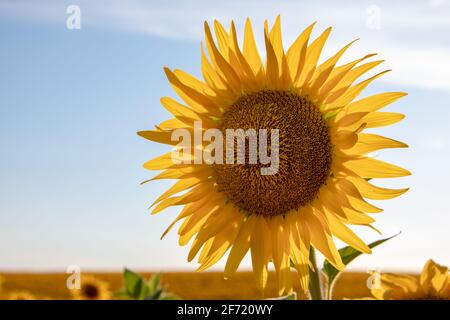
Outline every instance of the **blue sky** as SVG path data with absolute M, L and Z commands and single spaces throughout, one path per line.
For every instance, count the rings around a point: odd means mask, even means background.
M 159 103 L 160 96 L 173 95 L 161 67 L 179 68 L 199 76 L 199 46 L 203 21 L 217 18 L 225 22 L 235 19 L 239 29 L 248 15 L 254 20 L 254 27 L 261 29 L 265 17 L 272 21 L 280 12 L 287 43 L 309 23 L 318 20 L 317 32 L 330 25 L 335 27 L 325 53 L 329 54 L 351 40 L 361 38 L 345 59 L 376 51 L 393 72 L 371 87 L 365 94 L 387 91 L 405 91 L 410 94 L 389 109 L 407 114 L 407 119 L 396 126 L 376 131 L 408 143 L 411 149 L 381 152 L 377 157 L 404 166 L 414 173 L 412 177 L 380 182 L 383 186 L 411 187 L 411 191 L 401 198 L 378 204 L 386 210 L 378 215 L 376 226 L 387 236 L 402 231 L 401 235 L 353 264 L 352 269 L 411 270 L 417 272 L 430 256 L 442 264 L 450 264 L 448 227 L 450 222 L 449 197 L 450 128 L 448 124 L 450 117 L 450 44 L 447 36 L 450 30 L 450 3 L 444 0 L 424 1 L 399 1 L 395 4 L 385 1 L 336 2 L 278 1 L 262 1 L 192 2 L 188 7 L 184 2 L 120 1 L 1 1 L 0 6 L 0 149 L 0 270 L 64 271 L 68 265 L 78 265 L 86 269 L 120 269 L 125 265 L 132 268 L 154 270 L 193 270 L 197 265 L 186 262 L 187 248 L 178 247 L 175 231 L 160 242 L 160 235 L 175 216 L 177 210 L 171 209 L 151 218 L 146 208 L 169 183 L 160 181 L 140 187 L 140 182 L 153 175 L 142 168 L 142 163 L 168 148 L 140 139 L 134 132 L 154 126 L 168 116 Z M 66 8 L 71 3 L 81 7 L 81 30 L 66 29 Z M 372 231 L 356 230 L 369 242 L 380 237 Z M 244 268 L 250 265 L 246 259 Z

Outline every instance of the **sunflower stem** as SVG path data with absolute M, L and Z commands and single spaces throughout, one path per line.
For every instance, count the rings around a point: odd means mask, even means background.
M 322 295 L 322 290 L 320 274 L 320 270 L 317 265 L 315 250 L 312 246 L 310 249 L 310 254 L 309 259 L 314 269 L 310 271 L 310 275 L 309 288 L 310 296 L 312 300 L 323 300 Z

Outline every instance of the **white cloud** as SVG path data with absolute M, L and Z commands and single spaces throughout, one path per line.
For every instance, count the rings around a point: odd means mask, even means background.
M 225 2 L 197 1 L 172 1 L 168 2 L 101 0 L 93 1 L 81 0 L 75 2 L 81 7 L 83 28 L 96 27 L 122 30 L 146 34 L 153 36 L 189 41 L 198 41 L 202 39 L 203 20 L 211 20 L 216 18 L 227 23 L 233 18 L 241 29 L 248 15 L 259 28 L 259 38 L 262 39 L 260 30 L 265 17 L 272 21 L 279 12 L 282 16 L 284 35 L 287 43 L 293 40 L 304 27 L 316 19 L 320 29 L 332 24 L 336 30 L 332 36 L 326 52 L 330 53 L 350 40 L 358 37 L 362 39 L 352 51 L 361 55 L 370 52 L 380 52 L 380 57 L 387 60 L 387 67 L 392 68 L 396 71 L 381 80 L 400 85 L 409 85 L 427 89 L 444 90 L 450 92 L 450 43 L 447 39 L 450 32 L 450 7 L 446 0 L 418 1 L 398 1 L 393 3 L 386 1 L 361 1 L 357 3 L 348 1 L 326 1 L 318 3 L 314 1 L 273 1 L 251 0 L 247 1 L 231 0 Z M 15 1 L 0 2 L 0 11 L 5 15 L 31 20 L 64 24 L 66 18 L 65 7 L 75 1 L 61 1 L 56 4 L 51 0 L 33 1 Z M 373 14 L 379 14 L 380 29 L 369 28 Z M 379 12 L 369 9 L 373 7 L 379 8 Z

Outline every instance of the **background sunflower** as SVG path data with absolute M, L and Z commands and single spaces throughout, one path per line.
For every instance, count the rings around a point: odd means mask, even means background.
M 70 291 L 73 299 L 78 300 L 107 300 L 111 299 L 112 295 L 109 289 L 109 284 L 106 282 L 89 275 L 82 275 L 80 281 L 80 289 L 71 289 Z
M 379 281 L 376 286 L 372 288 L 371 292 L 375 299 L 382 300 L 450 300 L 450 277 L 448 267 L 440 265 L 429 259 L 423 268 L 422 272 L 418 277 L 411 275 L 387 273 L 381 274 Z

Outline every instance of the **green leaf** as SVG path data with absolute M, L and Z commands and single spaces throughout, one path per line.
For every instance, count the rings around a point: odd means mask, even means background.
M 128 269 L 124 269 L 124 274 L 125 290 L 126 292 L 130 298 L 139 299 L 144 299 L 144 297 L 148 296 L 150 292 L 150 289 L 141 276 Z
M 113 293 L 113 295 L 112 296 L 116 298 L 125 298 L 129 297 L 129 296 L 126 290 L 124 289 L 122 289 L 117 292 Z
M 160 274 L 155 274 L 147 281 L 142 277 L 138 274 L 132 271 L 125 268 L 123 273 L 124 281 L 124 288 L 117 292 L 114 296 L 119 297 L 123 297 L 131 299 L 142 300 L 180 300 L 180 298 L 174 294 L 168 293 L 165 290 L 161 285 L 161 278 Z
M 165 294 L 159 298 L 161 299 L 159 300 L 181 300 L 181 298 L 174 294 Z
M 326 259 L 323 265 L 322 271 L 327 275 L 328 283 L 328 296 L 331 297 L 331 293 L 335 282 L 337 278 L 341 272 L 330 264 Z M 338 250 L 341 257 L 343 264 L 347 265 L 363 253 L 359 251 L 350 246 L 345 247 Z M 378 240 L 368 245 L 369 248 L 373 248 L 399 235 L 400 233 L 395 235 L 388 238 Z
M 267 300 L 296 300 L 297 298 L 297 296 L 295 292 L 293 292 L 289 294 L 288 295 L 275 298 L 264 299 Z
M 148 286 L 150 290 L 150 294 L 154 293 L 159 287 L 160 285 L 160 281 L 161 277 L 160 274 L 156 274 L 152 276 L 148 282 Z
M 145 300 L 160 300 L 164 293 L 164 290 L 162 288 L 158 288 L 156 291 L 148 295 L 143 299 Z

